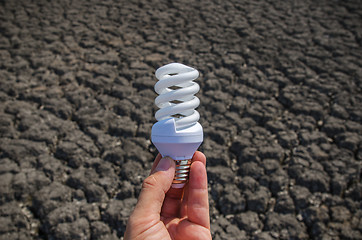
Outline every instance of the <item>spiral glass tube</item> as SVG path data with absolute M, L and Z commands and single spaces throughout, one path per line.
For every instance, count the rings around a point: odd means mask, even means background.
M 155 103 L 160 109 L 156 112 L 155 117 L 158 121 L 169 118 L 175 118 L 177 130 L 189 127 L 196 123 L 200 119 L 199 113 L 194 109 L 199 106 L 200 102 L 198 98 L 194 96 L 199 90 L 199 86 L 194 80 L 199 76 L 199 72 L 195 69 L 179 63 L 172 63 L 157 69 L 155 74 L 158 81 L 155 86 L 155 91 L 160 95 L 155 99 Z

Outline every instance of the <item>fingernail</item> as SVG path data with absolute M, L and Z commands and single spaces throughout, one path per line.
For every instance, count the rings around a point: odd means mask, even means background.
M 172 159 L 168 157 L 165 157 L 161 159 L 158 164 L 155 170 L 158 171 L 167 171 L 171 166 L 173 160 Z

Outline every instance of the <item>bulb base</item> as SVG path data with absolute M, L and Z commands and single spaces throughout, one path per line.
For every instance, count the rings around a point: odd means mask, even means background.
M 193 155 L 202 142 L 203 140 L 203 130 L 201 124 L 197 123 L 190 127 L 182 130 L 176 130 L 176 123 L 173 118 L 169 118 L 158 122 L 153 125 L 151 135 L 151 139 L 153 143 L 161 154 L 163 157 L 168 156 L 176 160 L 180 160 L 191 159 Z
M 183 188 L 186 183 L 187 183 L 191 164 L 191 160 L 195 152 L 203 141 L 203 130 L 201 125 L 197 123 L 190 127 L 182 130 L 176 130 L 176 124 L 174 118 L 170 118 L 158 122 L 152 126 L 151 140 L 163 157 L 168 156 L 175 160 L 176 166 L 175 176 L 173 181 L 172 188 Z
M 187 159 L 183 160 L 175 160 L 176 165 L 176 169 L 174 179 L 172 183 L 172 187 L 175 188 L 183 188 L 188 181 L 189 177 L 189 173 L 191 165 L 191 159 Z

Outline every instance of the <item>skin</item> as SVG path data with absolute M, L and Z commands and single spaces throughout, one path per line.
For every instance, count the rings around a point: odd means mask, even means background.
M 144 180 L 138 202 L 134 210 L 129 219 L 124 238 L 125 240 L 136 239 L 172 239 L 176 240 L 181 239 L 195 239 L 202 240 L 211 239 L 209 209 L 207 183 L 206 166 L 206 158 L 204 154 L 198 151 L 193 155 L 188 185 L 181 189 L 171 188 L 175 170 L 175 164 L 173 160 L 167 157 L 161 160 L 161 155 L 157 156 L 152 167 L 150 175 Z

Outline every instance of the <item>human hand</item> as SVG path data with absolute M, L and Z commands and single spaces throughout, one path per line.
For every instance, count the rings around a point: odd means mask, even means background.
M 151 175 L 144 180 L 137 204 L 129 219 L 124 238 L 125 240 L 142 239 L 175 239 L 187 239 L 189 240 L 198 239 L 202 240 L 207 239 L 211 239 L 208 196 L 206 168 L 206 156 L 197 150 L 192 159 L 189 180 L 184 189 L 171 188 L 171 186 L 175 171 L 175 162 L 170 158 L 161 158 L 160 153 L 156 158 L 151 170 Z

